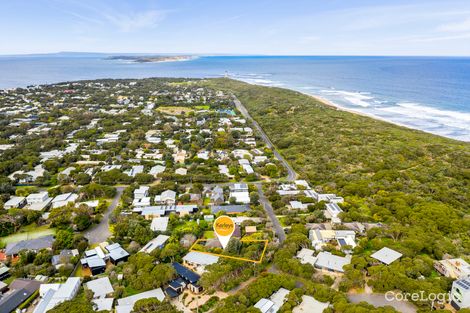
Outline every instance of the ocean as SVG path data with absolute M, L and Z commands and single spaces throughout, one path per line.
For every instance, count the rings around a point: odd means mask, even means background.
M 340 107 L 412 128 L 463 141 L 470 141 L 470 58 L 430 57 L 372 57 L 294 56 L 204 56 L 188 61 L 153 63 L 135 63 L 127 61 L 106 59 L 106 55 L 57 54 L 57 55 L 0 56 L 0 88 L 24 87 L 29 85 L 88 79 L 111 78 L 180 77 L 210 78 L 226 76 L 255 84 L 288 88 L 324 98 Z

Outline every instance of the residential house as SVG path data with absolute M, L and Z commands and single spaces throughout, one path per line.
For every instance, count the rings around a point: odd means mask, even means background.
M 158 165 L 154 166 L 150 169 L 149 174 L 156 176 L 159 174 L 164 172 L 166 168 L 166 167 L 161 165 Z
M 73 193 L 66 193 L 56 196 L 52 201 L 52 208 L 56 208 L 65 206 L 69 204 L 70 203 L 75 203 L 79 196 L 77 194 Z
M 0 313 L 8 313 L 12 312 L 36 292 L 38 291 L 41 284 L 41 282 L 35 280 L 23 279 L 17 279 L 9 285 L 9 292 L 0 298 Z
M 300 261 L 303 264 L 310 264 L 313 266 L 314 266 L 317 258 L 314 255 L 315 251 L 307 248 L 302 248 L 297 254 L 296 256 Z
M 191 251 L 183 257 L 183 265 L 195 271 L 200 274 L 204 273 L 205 269 L 205 265 L 206 266 L 217 263 L 219 258 L 219 257 L 209 254 L 193 251 Z
M 180 175 L 187 175 L 188 170 L 185 168 L 179 168 L 175 170 L 175 174 Z
M 272 295 L 269 299 L 263 298 L 258 301 L 254 306 L 254 307 L 258 309 L 263 313 L 275 313 L 279 311 L 280 307 L 284 304 L 287 299 L 287 297 L 290 292 L 289 290 L 282 288 L 279 289 L 279 290 Z
M 216 214 L 221 211 L 223 211 L 227 214 L 238 214 L 243 213 L 250 210 L 250 206 L 248 205 L 223 205 L 219 206 L 217 205 L 212 205 L 211 208 L 211 212 L 212 214 Z
M 175 204 L 176 202 L 176 192 L 171 190 L 166 190 L 159 195 L 155 196 L 155 201 L 156 203 L 169 204 Z
M 4 209 L 21 208 L 26 204 L 26 198 L 24 197 L 12 196 L 8 201 L 4 203 Z
M 117 305 L 115 308 L 115 312 L 118 313 L 131 313 L 133 310 L 134 304 L 138 301 L 144 299 L 154 298 L 161 302 L 165 299 L 165 296 L 162 289 L 161 288 L 157 288 L 149 291 L 144 292 L 131 296 L 124 298 L 118 299 L 117 301 Z
M 169 217 L 157 217 L 152 219 L 152 222 L 150 227 L 152 231 L 157 231 L 164 232 L 166 231 L 168 227 Z
M 326 209 L 324 214 L 327 219 L 331 219 L 332 223 L 341 223 L 341 221 L 338 215 L 344 211 L 335 203 L 328 203 L 325 205 Z
M 465 278 L 463 279 L 455 280 L 452 284 L 450 299 L 451 300 L 451 304 L 454 308 L 454 309 L 458 310 L 466 308 L 470 308 L 470 278 Z
M 400 258 L 401 258 L 402 254 L 394 250 L 387 247 L 384 247 L 371 255 L 371 257 L 383 263 L 384 264 L 389 265 Z
M 215 187 L 214 187 L 210 195 L 211 204 L 212 203 L 216 205 L 219 205 L 223 203 L 224 203 L 224 191 L 222 187 L 218 186 L 217 186 Z
M 327 270 L 333 272 L 343 273 L 344 271 L 343 267 L 346 265 L 350 264 L 351 260 L 351 256 L 350 255 L 346 255 L 345 257 L 334 255 L 329 252 L 325 252 L 321 251 L 323 252 L 319 252 L 316 258 L 315 267 L 321 269 Z
M 434 268 L 440 273 L 445 276 L 453 279 L 457 279 L 470 278 L 470 265 L 464 260 L 460 258 L 456 258 L 452 259 L 447 259 L 434 262 Z
M 156 249 L 161 249 L 163 248 L 170 237 L 170 236 L 160 234 L 155 238 L 149 241 L 139 252 L 150 253 Z
M 52 200 L 53 199 L 49 197 L 48 192 L 44 191 L 45 192 L 33 193 L 31 194 L 26 197 L 27 207 L 29 210 L 42 211 L 48 209 L 51 204 Z
M 8 256 L 14 256 L 18 254 L 22 250 L 34 251 L 36 252 L 42 249 L 52 249 L 52 245 L 54 241 L 54 237 L 51 235 L 47 235 L 49 236 L 45 236 L 33 239 L 27 240 L 23 240 L 18 242 L 12 243 L 8 243 L 5 249 L 5 254 Z
M 144 166 L 142 165 L 135 165 L 137 166 L 132 166 L 132 168 L 128 170 L 124 171 L 124 175 L 125 174 L 131 177 L 135 177 L 136 175 L 144 172 Z
M 140 187 L 134 190 L 134 199 L 141 199 L 148 196 L 148 192 L 150 188 L 151 187 L 145 186 L 140 186 Z
M 52 309 L 58 305 L 63 302 L 72 300 L 77 294 L 80 288 L 81 283 L 79 277 L 69 277 L 65 283 L 61 284 L 44 284 L 39 287 L 42 289 L 46 289 L 47 291 L 41 295 L 41 299 L 33 312 L 34 313 L 44 313 Z
M 93 293 L 93 298 L 105 298 L 112 295 L 114 291 L 114 290 L 108 277 L 103 277 L 101 278 L 95 279 L 88 282 L 85 285 L 87 289 L 92 291 Z
M 123 262 L 127 261 L 128 257 L 130 256 L 128 252 L 121 247 L 119 243 L 115 243 L 105 247 L 109 254 L 109 258 L 110 262 L 116 265 L 121 262 Z

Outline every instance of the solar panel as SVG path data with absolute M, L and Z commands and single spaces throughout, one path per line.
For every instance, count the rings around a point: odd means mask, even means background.
M 456 284 L 460 286 L 464 289 L 466 290 L 470 290 L 470 282 L 465 280 L 458 280 L 460 281 L 456 281 Z

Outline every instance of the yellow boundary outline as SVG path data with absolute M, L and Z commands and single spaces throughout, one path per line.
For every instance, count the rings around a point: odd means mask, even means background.
M 268 240 L 240 240 L 240 242 L 248 242 L 246 243 L 253 242 L 264 242 L 265 244 L 263 249 L 262 254 L 259 260 L 254 260 L 245 258 L 229 256 L 221 254 L 219 254 L 208 252 L 196 250 L 194 250 L 194 246 L 199 242 L 205 242 L 210 240 L 208 239 L 197 239 L 194 243 L 190 248 L 189 251 L 192 252 L 197 252 L 210 255 L 227 258 L 244 261 L 248 262 L 257 263 L 257 264 L 261 263 L 264 257 L 268 244 Z

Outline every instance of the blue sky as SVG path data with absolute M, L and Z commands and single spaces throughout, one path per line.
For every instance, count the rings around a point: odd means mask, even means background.
M 45 53 L 63 51 L 161 53 L 234 54 L 328 55 L 458 55 L 470 56 L 470 0 L 416 0 L 412 1 L 392 0 L 386 1 L 324 0 L 183 0 L 153 1 L 149 0 L 13 0 L 0 3 L 0 54 Z

